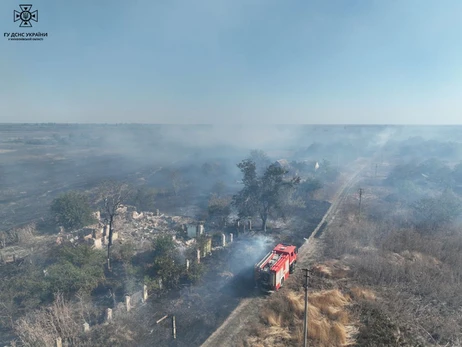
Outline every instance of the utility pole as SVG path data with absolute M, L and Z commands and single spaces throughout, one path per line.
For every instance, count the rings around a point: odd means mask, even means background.
M 301 269 L 306 273 L 304 274 L 305 282 L 303 286 L 305 291 L 305 301 L 304 320 L 304 347 L 307 347 L 308 327 L 308 323 L 307 321 L 308 315 L 308 282 L 309 274 L 308 276 L 309 270 L 307 269 Z
M 359 217 L 360 219 L 361 211 L 361 205 L 362 197 L 363 189 L 361 188 L 359 188 Z

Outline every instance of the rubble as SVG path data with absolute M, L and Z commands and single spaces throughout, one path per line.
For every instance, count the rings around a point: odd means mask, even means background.
M 161 213 L 157 210 L 156 212 L 137 212 L 132 206 L 123 206 L 114 220 L 114 228 L 112 236 L 112 241 L 120 240 L 120 242 L 130 241 L 135 245 L 138 250 L 144 250 L 146 246 L 150 246 L 155 238 L 160 234 L 171 234 L 175 242 L 182 248 L 190 247 L 196 242 L 196 238 L 206 233 L 205 228 L 203 223 L 199 223 L 191 217 L 179 216 L 169 216 Z M 109 233 L 109 225 L 102 221 L 100 212 L 95 212 L 94 216 L 99 218 L 96 224 L 77 230 L 68 233 L 60 232 L 57 237 L 56 241 L 59 245 L 65 240 L 72 243 L 87 243 L 97 249 L 101 249 L 107 245 Z M 204 257 L 212 252 L 212 243 L 210 239 L 200 246 L 202 248 L 200 256 Z M 175 238 L 176 234 L 181 231 L 190 239 L 186 241 Z M 232 242 L 232 236 L 230 236 L 230 242 Z

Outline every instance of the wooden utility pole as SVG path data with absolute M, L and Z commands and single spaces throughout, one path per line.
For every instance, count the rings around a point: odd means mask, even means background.
M 305 282 L 303 286 L 305 291 L 305 299 L 304 318 L 304 347 L 307 347 L 308 327 L 308 278 L 308 274 L 309 270 L 307 269 L 301 269 L 306 273 L 304 274 Z

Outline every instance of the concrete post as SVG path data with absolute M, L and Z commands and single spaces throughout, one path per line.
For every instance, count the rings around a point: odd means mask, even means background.
M 159 209 L 156 209 L 156 216 L 160 216 L 160 212 Z
M 148 290 L 147 285 L 143 285 L 143 301 L 146 301 L 148 298 Z
M 200 249 L 197 249 L 197 263 L 200 264 L 201 254 L 200 253 Z
M 107 308 L 106 313 L 106 321 L 108 322 L 112 321 L 112 310 L 111 308 Z
M 189 259 L 186 259 L 186 271 L 188 271 L 190 266 L 190 264 Z
M 176 339 L 176 320 L 174 315 L 172 318 L 172 331 L 173 339 Z
M 56 340 L 56 347 L 62 347 L 62 341 L 61 337 L 58 337 Z
M 125 296 L 125 303 L 127 312 L 129 312 L 131 308 L 130 299 L 131 299 L 130 296 L 126 295 L 128 296 Z
M 197 238 L 201 236 L 204 232 L 204 225 L 200 224 L 199 223 L 196 227 L 196 236 Z
M 222 234 L 222 246 L 225 247 L 226 245 L 226 235 L 224 234 Z
M 234 242 L 233 241 L 233 233 L 230 233 L 230 243 Z
M 158 282 L 159 289 L 162 289 L 163 285 L 162 283 L 162 279 L 160 278 L 159 277 Z
M 250 219 L 248 222 L 248 228 L 250 232 L 252 229 L 252 222 Z
M 90 329 L 90 327 L 88 323 L 86 321 L 83 325 L 83 330 L 84 332 L 88 332 Z

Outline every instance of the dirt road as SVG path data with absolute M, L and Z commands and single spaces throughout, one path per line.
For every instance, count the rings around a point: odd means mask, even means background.
M 251 323 L 258 320 L 260 309 L 265 301 L 265 297 L 258 297 L 254 298 L 245 298 L 224 322 L 200 347 L 212 347 L 221 346 L 228 347 L 237 346 L 238 342 L 242 340 L 242 333 L 247 326 Z M 339 188 L 338 192 L 332 200 L 331 206 L 310 236 L 303 245 L 299 248 L 299 263 L 308 263 L 316 250 L 316 235 L 334 219 L 339 205 L 344 201 L 353 188 L 361 173 L 368 166 L 364 163 L 359 169 L 352 173 L 342 186 Z

